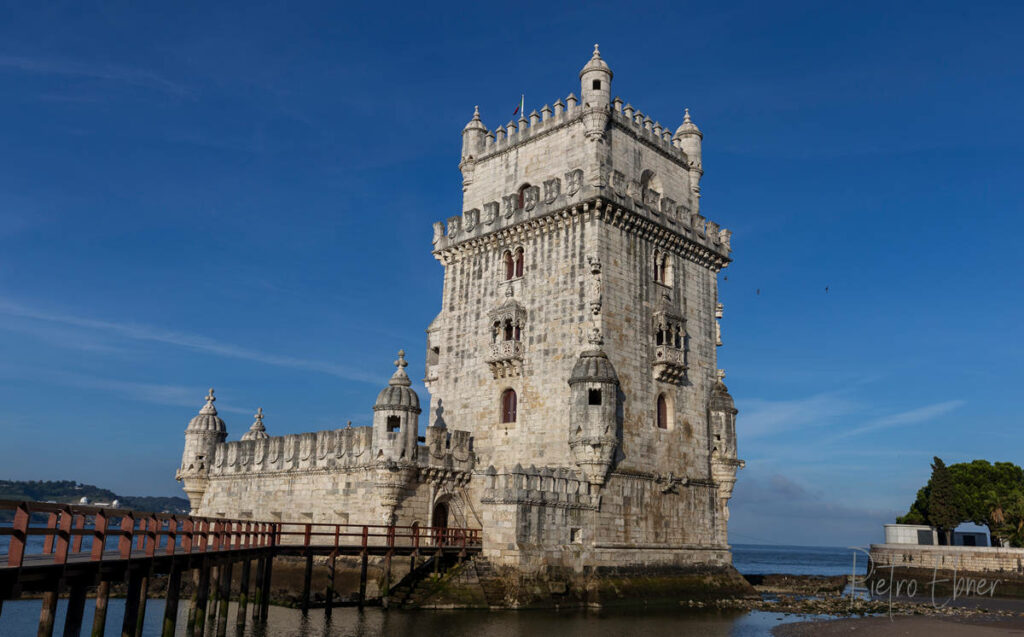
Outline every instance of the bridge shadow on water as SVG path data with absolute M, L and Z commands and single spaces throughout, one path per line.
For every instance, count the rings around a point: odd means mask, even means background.
M 228 634 L 238 637 L 382 637 L 393 636 L 454 637 L 533 637 L 547 635 L 562 637 L 675 637 L 683 635 L 746 637 L 767 636 L 774 626 L 806 618 L 761 612 L 673 609 L 621 609 L 598 611 L 566 610 L 510 611 L 415 611 L 374 608 L 359 609 L 352 607 L 335 608 L 329 619 L 322 610 L 310 610 L 305 617 L 299 610 L 271 606 L 267 624 L 249 624 L 241 634 L 229 625 Z M 7 601 L 0 617 L 0 635 L 12 637 L 35 634 L 42 602 L 38 600 Z M 164 607 L 164 600 L 153 599 L 148 602 L 143 636 L 159 637 Z M 124 599 L 111 599 L 106 634 L 116 634 L 124 604 Z M 187 607 L 179 609 L 178 635 L 185 636 Z M 61 600 L 58 606 L 58 625 L 62 625 L 67 600 Z M 92 604 L 87 604 L 84 625 L 92 625 Z M 236 605 L 232 602 L 228 617 L 235 618 Z M 214 635 L 211 627 L 206 635 Z

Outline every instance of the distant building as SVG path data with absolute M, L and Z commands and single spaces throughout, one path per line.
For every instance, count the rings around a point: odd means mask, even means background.
M 932 545 L 940 545 L 939 532 L 933 527 L 925 525 L 897 524 L 885 524 L 885 544 Z M 989 546 L 989 537 L 987 533 L 974 531 L 954 531 L 952 546 L 970 546 L 985 547 Z
M 213 390 L 185 433 L 185 449 L 178 475 L 197 515 L 323 523 L 385 523 L 482 527 L 485 556 L 508 565 L 631 566 L 728 565 L 731 561 L 727 537 L 728 504 L 739 467 L 735 431 L 736 410 L 716 361 L 723 307 L 718 300 L 718 272 L 730 263 L 730 232 L 700 215 L 701 133 L 687 111 L 674 132 L 611 94 L 612 72 L 596 48 L 579 75 L 581 91 L 489 131 L 476 111 L 462 132 L 463 212 L 434 224 L 433 253 L 445 270 L 440 312 L 427 329 L 425 383 L 430 395 L 425 439 L 417 439 L 421 401 L 411 387 L 404 352 L 399 352 L 394 374 L 376 399 L 372 426 L 272 437 L 266 431 L 262 409 L 240 441 L 226 442 L 227 429 L 214 406 Z

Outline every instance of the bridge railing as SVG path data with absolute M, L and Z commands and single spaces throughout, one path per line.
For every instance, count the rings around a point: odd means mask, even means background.
M 304 547 L 317 546 L 351 547 L 357 545 L 363 549 L 373 548 L 402 549 L 454 548 L 465 549 L 480 548 L 482 541 L 480 529 L 438 527 L 402 526 L 314 523 L 278 522 L 276 526 L 277 530 L 276 545 L 284 547 L 300 546 Z
M 0 551 L 0 568 L 21 568 L 26 558 L 51 557 L 53 564 L 64 564 L 70 559 L 98 561 L 133 557 L 213 552 L 273 546 L 279 532 L 275 523 L 146 512 L 81 505 L 0 500 L 0 512 L 10 512 L 6 517 L 14 517 L 10 524 L 0 524 L 0 538 L 7 538 L 6 561 Z
M 0 539 L 8 539 L 6 560 L 0 549 L 0 568 L 20 568 L 28 557 L 35 563 L 66 564 L 69 559 L 93 561 L 228 551 L 267 547 L 325 547 L 412 551 L 448 548 L 478 549 L 482 542 L 480 530 L 463 528 L 256 521 L 147 512 L 82 505 L 0 500 L 0 512 L 10 512 L 11 524 L 0 523 Z

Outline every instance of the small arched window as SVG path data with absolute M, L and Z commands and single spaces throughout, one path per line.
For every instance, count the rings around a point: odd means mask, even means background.
M 386 420 L 387 432 L 391 433 L 400 431 L 400 418 L 397 416 L 388 416 Z
M 665 285 L 669 284 L 670 277 L 669 256 L 667 253 L 661 253 L 660 251 L 656 251 L 654 255 L 653 271 L 654 275 L 654 280 Z
M 504 327 L 503 340 L 508 341 L 514 340 L 515 329 L 513 327 L 511 321 L 505 321 Z
M 512 423 L 516 422 L 517 414 L 517 399 L 516 392 L 510 388 L 504 391 L 501 396 L 501 423 Z
M 524 268 L 524 251 L 522 247 L 516 249 L 514 261 L 514 274 L 517 278 L 523 276 Z
M 657 427 L 660 429 L 668 429 L 669 424 L 668 417 L 669 417 L 667 401 L 664 394 L 659 394 L 657 400 L 657 412 L 656 416 L 657 422 Z
M 511 280 L 515 275 L 515 268 L 514 259 L 511 251 L 506 250 L 503 255 L 505 275 L 505 280 Z
M 518 191 L 517 202 L 517 209 L 522 210 L 525 204 L 525 195 L 527 190 L 531 185 L 527 183 L 522 186 Z

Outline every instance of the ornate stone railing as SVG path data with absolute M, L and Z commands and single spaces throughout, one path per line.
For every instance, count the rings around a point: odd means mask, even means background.
M 495 379 L 522 375 L 522 363 L 525 349 L 522 341 L 508 340 L 492 343 L 485 359 L 489 366 Z
M 656 379 L 663 382 L 680 383 L 684 377 L 687 369 L 684 350 L 668 345 L 659 345 L 655 347 L 653 367 Z

